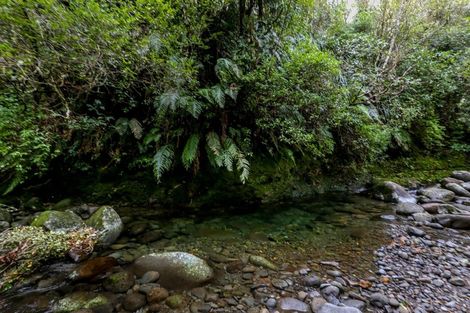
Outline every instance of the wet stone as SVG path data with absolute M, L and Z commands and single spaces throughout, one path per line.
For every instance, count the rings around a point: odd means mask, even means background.
M 278 306 L 278 310 L 282 313 L 295 313 L 293 312 L 302 313 L 306 313 L 310 312 L 310 310 L 309 306 L 305 303 L 297 299 L 289 297 L 285 298 L 281 298 L 279 301 Z

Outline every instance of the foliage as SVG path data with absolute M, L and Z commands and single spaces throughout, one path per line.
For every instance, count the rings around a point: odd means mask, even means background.
M 47 261 L 64 257 L 68 254 L 76 254 L 89 255 L 93 250 L 94 245 L 96 241 L 96 232 L 90 228 L 85 228 L 65 234 L 46 231 L 39 227 L 27 226 L 7 230 L 1 233 L 0 248 L 0 292 L 10 288 L 22 278 L 31 273 Z
M 246 182 L 255 156 L 268 156 L 274 160 L 303 161 L 318 169 L 361 167 L 382 159 L 452 150 L 464 153 L 470 151 L 470 115 L 467 96 L 469 88 L 469 8 L 464 0 L 403 0 L 357 1 L 357 14 L 353 15 L 346 2 L 278 0 L 272 1 L 198 1 L 164 0 L 114 1 L 2 0 L 0 6 L 0 182 L 4 194 L 18 185 L 51 169 L 64 172 L 95 171 L 111 168 L 121 171 L 150 170 L 159 182 L 171 171 L 191 177 L 210 168 L 236 173 L 242 183 Z

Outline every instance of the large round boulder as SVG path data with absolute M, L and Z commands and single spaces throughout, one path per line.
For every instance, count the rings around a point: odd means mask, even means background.
M 85 221 L 86 225 L 87 225 L 97 230 L 99 234 L 97 244 L 98 247 L 104 248 L 109 246 L 114 243 L 121 233 L 123 229 L 123 224 L 121 219 L 117 212 L 113 208 L 109 206 L 103 206 L 97 210 Z
M 80 217 L 71 211 L 55 211 L 51 210 L 49 211 L 45 211 L 40 214 L 32 221 L 31 226 L 39 227 L 43 227 L 48 230 L 53 232 L 64 233 L 75 230 L 81 228 L 85 226 L 85 224 Z
M 449 190 L 441 188 L 435 187 L 429 187 L 431 188 L 426 188 L 421 191 L 421 194 L 433 200 L 445 201 L 446 202 L 453 200 L 455 196 L 455 193 Z
M 213 278 L 213 271 L 204 260 L 191 254 L 183 252 L 166 252 L 164 253 L 155 253 L 146 255 L 139 258 L 134 262 L 133 267 L 134 273 L 140 277 L 145 273 L 151 271 L 156 271 L 160 273 L 159 284 L 165 288 L 177 290 L 186 289 L 190 289 L 199 286 Z

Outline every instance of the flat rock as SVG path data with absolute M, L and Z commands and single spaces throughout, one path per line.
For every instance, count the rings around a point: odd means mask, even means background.
M 282 313 L 292 313 L 296 312 L 301 313 L 307 313 L 311 312 L 309 306 L 305 303 L 297 299 L 291 297 L 287 297 L 285 298 L 281 298 L 278 303 L 278 310 Z
M 319 309 L 318 313 L 360 313 L 362 312 L 358 309 L 353 307 L 343 306 L 339 306 L 328 303 L 326 303 Z
M 419 237 L 423 237 L 425 236 L 425 232 L 422 230 L 418 228 L 410 226 L 408 226 L 406 230 L 408 234 L 414 236 Z
M 137 259 L 132 266 L 133 271 L 139 276 L 149 271 L 156 271 L 160 273 L 159 284 L 166 288 L 173 289 L 190 289 L 199 286 L 213 278 L 213 271 L 205 261 L 191 254 L 183 252 L 166 252 L 164 253 L 155 253 L 143 256 Z
M 426 212 L 421 212 L 423 213 L 415 213 L 412 215 L 415 221 L 422 223 L 429 222 L 431 222 L 433 218 L 434 217 L 430 214 Z

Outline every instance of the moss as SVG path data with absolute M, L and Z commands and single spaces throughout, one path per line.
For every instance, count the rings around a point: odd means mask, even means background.
M 92 309 L 104 306 L 109 305 L 109 301 L 106 297 L 102 295 L 84 292 L 76 292 L 60 300 L 52 306 L 52 311 L 55 313 L 67 313 L 77 311 L 81 309 Z
M 388 181 L 392 181 L 404 186 L 410 186 L 417 183 L 426 184 L 430 184 L 438 182 L 444 177 L 449 176 L 453 170 L 462 170 L 470 168 L 470 160 L 463 154 L 458 155 L 436 156 L 422 156 L 410 158 L 402 158 L 394 160 L 385 161 L 367 168 L 368 173 L 372 176 L 374 182 Z

